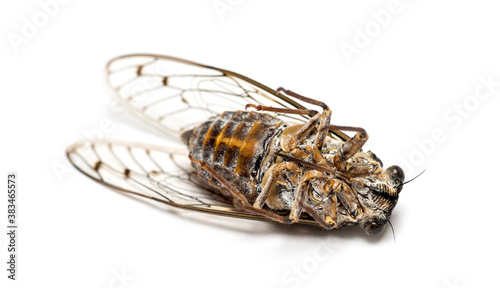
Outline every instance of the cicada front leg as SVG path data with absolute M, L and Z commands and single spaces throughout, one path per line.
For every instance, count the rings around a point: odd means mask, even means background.
M 257 209 L 262 209 L 265 203 L 269 208 L 279 210 L 290 210 L 288 218 L 291 223 L 298 222 L 302 212 L 308 213 L 321 226 L 325 229 L 332 229 L 337 227 L 336 218 L 336 198 L 330 192 L 330 187 L 324 186 L 328 180 L 328 176 L 321 172 L 312 170 L 307 172 L 302 175 L 302 170 L 299 165 L 293 162 L 282 162 L 273 165 L 266 173 L 263 180 L 264 187 L 252 206 Z M 319 199 L 306 195 L 314 188 L 321 195 Z M 308 204 L 312 198 L 312 203 L 320 205 L 323 211 L 323 215 L 320 215 L 315 207 Z M 294 203 L 290 206 L 290 202 Z
M 347 140 L 340 148 L 338 153 L 334 157 L 334 161 L 336 168 L 342 171 L 347 171 L 347 161 L 353 156 L 360 151 L 368 139 L 368 135 L 364 128 L 356 127 L 333 125 L 329 125 L 329 129 L 335 130 L 348 131 L 356 132 L 355 136 Z
M 357 217 L 361 210 L 355 194 L 350 187 L 340 180 L 332 177 L 322 172 L 312 170 L 305 173 L 300 182 L 294 203 L 291 210 L 290 217 L 292 223 L 298 221 L 301 213 L 304 212 L 314 218 L 319 225 L 328 230 L 338 228 L 337 217 L 337 211 L 338 203 L 340 203 L 352 217 Z
M 293 223 L 298 221 L 301 213 L 305 212 L 315 219 L 317 223 L 321 225 L 325 229 L 332 229 L 337 227 L 336 214 L 337 216 L 336 207 L 336 197 L 330 193 L 331 185 L 324 185 L 328 183 L 328 177 L 325 173 L 313 170 L 312 170 L 305 173 L 301 179 L 299 184 L 294 202 L 289 216 L 292 222 Z M 309 205 L 306 200 L 308 197 L 310 202 L 314 203 L 322 207 L 323 215 L 319 214 L 313 205 Z M 312 195 L 311 190 L 312 189 L 316 190 L 317 195 Z M 307 197 L 308 191 L 311 195 Z

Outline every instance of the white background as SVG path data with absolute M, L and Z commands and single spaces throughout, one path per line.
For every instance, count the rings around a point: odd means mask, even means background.
M 13 171 L 18 173 L 18 281 L 8 281 L 4 263 L 0 277 L 10 287 L 173 287 L 186 286 L 309 287 L 497 287 L 500 252 L 498 231 L 499 175 L 498 137 L 500 82 L 486 87 L 480 79 L 500 80 L 500 7 L 492 1 L 388 1 L 361 1 L 333 4 L 328 1 L 133 1 L 69 1 L 43 8 L 49 0 L 2 2 L 0 9 L 1 137 L 1 178 Z M 328 103 L 333 111 L 333 123 L 364 127 L 371 136 L 366 148 L 376 152 L 386 165 L 399 164 L 406 170 L 408 180 L 427 168 L 423 175 L 405 186 L 391 220 L 397 237 L 395 243 L 390 229 L 380 236 L 368 237 L 357 227 L 338 231 L 320 231 L 313 228 L 251 222 L 183 212 L 164 207 L 156 208 L 104 188 L 75 171 L 64 157 L 65 147 L 78 140 L 96 136 L 169 144 L 169 140 L 130 117 L 116 113 L 103 84 L 103 66 L 111 57 L 131 52 L 151 52 L 176 56 L 236 71 L 273 87 L 282 86 Z M 6 215 L 6 186 L 0 203 L 0 262 L 7 260 Z M 102 120 L 112 122 L 112 129 L 99 129 Z

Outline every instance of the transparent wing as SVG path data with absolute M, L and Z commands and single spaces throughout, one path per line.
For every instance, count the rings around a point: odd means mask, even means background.
M 105 140 L 103 141 L 84 141 L 78 142 L 69 147 L 66 152 L 70 162 L 85 175 L 102 184 L 117 190 L 157 201 L 172 206 L 184 209 L 230 217 L 264 221 L 272 221 L 265 217 L 241 211 L 233 206 L 231 200 L 216 192 L 210 190 L 199 181 L 195 172 L 190 166 L 187 151 L 176 149 L 168 149 L 164 147 L 138 143 L 132 143 L 115 140 Z M 317 225 L 313 220 L 303 219 L 298 223 Z
M 284 108 L 306 109 L 302 105 L 290 98 L 254 80 L 233 72 L 173 57 L 149 54 L 134 54 L 118 57 L 110 61 L 106 67 L 106 82 L 116 100 L 126 108 L 175 139 L 179 139 L 179 135 L 184 131 L 192 128 L 205 121 L 210 117 L 219 115 L 225 111 L 244 110 L 247 103 Z M 277 116 L 288 122 L 306 121 L 309 117 L 296 115 L 285 114 Z M 336 135 L 345 140 L 349 138 L 340 131 L 333 131 Z

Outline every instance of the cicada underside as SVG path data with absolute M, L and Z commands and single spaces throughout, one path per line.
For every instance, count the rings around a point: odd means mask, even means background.
M 369 136 L 363 128 L 334 125 L 330 123 L 331 111 L 326 104 L 282 88 L 275 90 L 237 73 L 173 57 L 145 54 L 115 57 L 106 67 L 107 83 L 117 101 L 147 122 L 183 142 L 188 147 L 186 151 L 144 144 L 108 140 L 79 142 L 68 148 L 67 153 L 69 159 L 80 171 L 97 181 L 118 190 L 149 198 L 179 208 L 231 217 L 278 222 L 286 224 L 299 223 L 317 226 L 329 230 L 359 224 L 367 234 L 376 234 L 382 231 L 389 220 L 403 186 L 404 173 L 397 165 L 385 168 L 373 152 L 361 150 Z M 349 138 L 343 131 L 356 134 Z M 298 102 L 316 108 L 310 110 Z

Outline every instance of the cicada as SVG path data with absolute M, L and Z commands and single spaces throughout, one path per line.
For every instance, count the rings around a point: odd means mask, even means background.
M 77 169 L 98 182 L 117 190 L 148 198 L 168 205 L 189 210 L 231 217 L 289 224 L 296 223 L 316 226 L 327 230 L 358 225 L 369 235 L 381 233 L 390 218 L 404 183 L 404 172 L 399 166 L 384 168 L 382 162 L 373 152 L 361 150 L 369 136 L 363 128 L 332 125 L 330 108 L 324 103 L 283 88 L 273 89 L 238 73 L 173 57 L 149 54 L 135 54 L 115 58 L 106 65 L 106 83 L 118 103 L 170 137 L 183 142 L 185 149 L 110 140 L 89 140 L 76 143 L 67 149 L 68 159 Z M 350 138 L 344 132 L 355 134 Z

